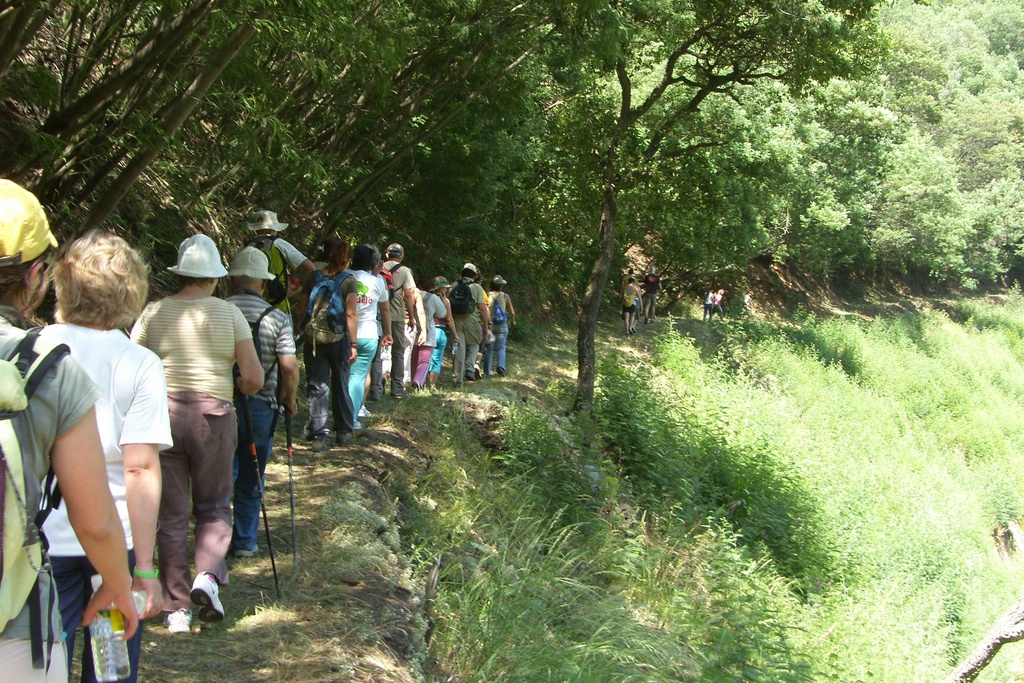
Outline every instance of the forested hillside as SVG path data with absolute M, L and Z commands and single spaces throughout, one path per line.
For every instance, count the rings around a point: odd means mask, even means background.
M 451 273 L 467 258 L 504 274 L 528 311 L 580 318 L 578 407 L 589 404 L 593 386 L 593 325 L 611 273 L 626 255 L 661 266 L 669 298 L 689 296 L 713 282 L 735 284 L 752 258 L 771 259 L 837 279 L 909 276 L 930 286 L 972 287 L 996 282 L 1019 267 L 1022 213 L 1021 76 L 1024 5 L 1020 0 L 760 2 L 477 2 L 297 0 L 286 5 L 260 0 L 6 1 L 0 8 L 0 175 L 22 182 L 43 199 L 62 238 L 97 224 L 123 232 L 161 263 L 171 262 L 178 241 L 194 230 L 214 235 L 228 253 L 242 240 L 244 220 L 257 208 L 270 208 L 291 224 L 291 241 L 310 246 L 332 231 L 358 241 L 409 243 L 408 263 L 418 272 Z

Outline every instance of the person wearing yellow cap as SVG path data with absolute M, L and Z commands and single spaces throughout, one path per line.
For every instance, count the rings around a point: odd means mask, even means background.
M 23 360 L 36 353 L 38 359 L 57 358 L 55 365 L 35 377 L 42 379 L 30 397 L 22 393 L 20 406 L 2 406 L 26 437 L 18 440 L 25 468 L 23 483 L 5 476 L 0 488 L 5 513 L 11 509 L 8 498 L 14 500 L 25 514 L 38 508 L 41 492 L 38 484 L 53 467 L 68 517 L 86 555 L 103 581 L 83 611 L 83 624 L 93 622 L 99 610 L 115 604 L 125 616 L 127 637 L 135 635 L 139 621 L 131 591 L 132 581 L 123 529 L 109 488 L 94 406 L 100 392 L 75 360 L 63 354 L 54 342 L 38 338 L 38 331 L 26 331 L 27 323 L 47 291 L 45 254 L 57 244 L 37 197 L 10 180 L 0 180 L 0 360 L 7 370 L 13 369 L 9 361 L 16 356 Z M 3 576 L 0 582 L 0 662 L 5 680 L 32 682 L 67 681 L 68 666 L 52 577 L 27 543 L 22 546 L 27 533 L 4 521 Z M 8 390 L 15 382 L 4 382 Z M 12 549 L 9 540 L 19 541 Z M 10 460 L 2 471 L 9 471 Z

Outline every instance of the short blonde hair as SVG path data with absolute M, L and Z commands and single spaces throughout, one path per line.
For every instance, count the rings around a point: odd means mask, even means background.
M 131 326 L 137 318 L 146 302 L 149 285 L 148 280 L 150 269 L 139 254 L 121 237 L 96 230 L 88 233 L 71 244 L 63 255 L 54 265 L 51 272 L 57 299 L 56 317 L 59 322 L 98 326 L 108 329 L 123 329 Z

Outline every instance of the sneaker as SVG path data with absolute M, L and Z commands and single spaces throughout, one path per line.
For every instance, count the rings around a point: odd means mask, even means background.
M 335 440 L 335 445 L 339 446 L 344 446 L 348 445 L 351 440 L 352 436 L 351 432 L 337 432 Z M 356 429 L 361 428 L 358 422 L 356 422 Z
M 474 379 L 480 379 L 482 375 L 479 366 L 475 366 L 473 371 L 474 375 Z
M 315 452 L 322 452 L 330 450 L 330 445 L 328 441 L 328 437 L 325 435 L 318 435 L 313 438 L 313 443 L 312 450 Z
M 204 621 L 221 621 L 224 617 L 224 610 L 219 597 L 219 585 L 215 577 L 207 572 L 201 572 L 195 579 L 190 594 L 191 601 L 199 607 L 198 614 L 199 618 Z
M 368 412 L 364 404 L 360 409 L 358 413 L 357 417 L 362 418 L 366 418 L 372 415 L 369 410 Z
M 191 633 L 192 615 L 191 611 L 187 609 L 182 608 L 168 614 L 165 620 L 165 625 L 170 633 Z
M 505 368 L 499 367 L 497 369 L 497 373 L 499 376 L 503 376 L 507 373 L 506 372 Z
M 257 557 L 259 554 L 259 548 L 255 547 L 251 549 L 237 548 L 231 548 L 231 555 L 236 558 L 248 558 Z

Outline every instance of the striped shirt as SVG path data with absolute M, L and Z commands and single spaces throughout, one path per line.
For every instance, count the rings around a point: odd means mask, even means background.
M 232 371 L 235 360 L 235 343 L 252 338 L 251 331 L 248 323 L 238 307 L 221 299 L 211 296 L 198 299 L 165 298 L 147 305 L 132 330 L 131 339 L 155 352 L 163 362 L 168 391 L 201 392 L 226 401 L 233 401 L 234 385 Z
M 258 348 L 260 360 L 266 374 L 263 388 L 253 397 L 268 403 L 275 411 L 278 406 L 277 391 L 279 372 L 279 365 L 275 362 L 279 356 L 296 355 L 292 324 L 290 317 L 278 309 L 274 309 L 261 320 L 258 332 L 259 338 Z M 255 324 L 266 310 L 274 308 L 253 291 L 248 289 L 240 289 L 225 299 L 240 309 L 250 325 Z

